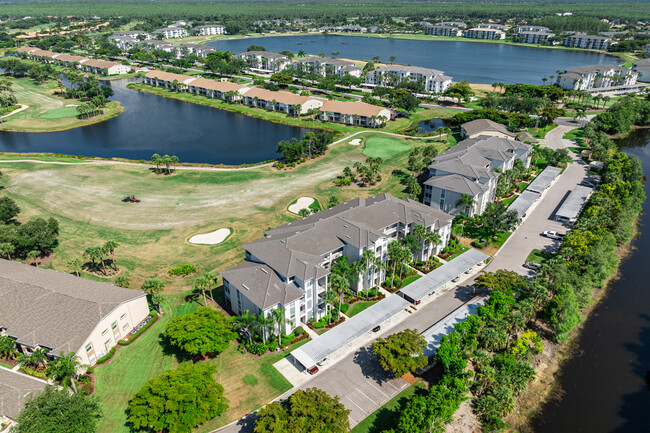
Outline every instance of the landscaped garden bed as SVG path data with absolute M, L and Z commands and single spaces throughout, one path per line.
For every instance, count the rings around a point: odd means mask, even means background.
M 415 262 L 411 263 L 411 266 L 421 272 L 426 274 L 437 268 L 441 264 L 439 260 L 435 257 L 423 262 Z

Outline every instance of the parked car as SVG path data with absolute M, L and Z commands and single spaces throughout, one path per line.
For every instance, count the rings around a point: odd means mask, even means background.
M 522 265 L 526 268 L 534 271 L 538 270 L 541 266 L 541 264 L 533 262 L 529 262 Z
M 555 231 L 547 231 L 549 230 L 542 232 L 542 236 L 552 239 L 556 240 L 560 240 L 565 236 Z
M 579 184 L 582 186 L 583 186 L 591 188 L 595 188 L 597 185 L 598 184 L 594 181 L 588 180 L 584 180 Z
M 373 332 L 377 332 L 380 331 L 381 328 L 380 325 L 378 325 L 372 329 Z
M 327 357 L 321 360 L 317 363 L 318 366 L 322 366 L 327 362 L 329 358 Z
M 319 368 L 316 366 L 314 366 L 310 368 L 309 367 L 308 372 L 312 375 L 314 375 L 319 372 Z
M 460 275 L 457 276 L 450 281 L 454 282 L 458 282 L 460 278 Z

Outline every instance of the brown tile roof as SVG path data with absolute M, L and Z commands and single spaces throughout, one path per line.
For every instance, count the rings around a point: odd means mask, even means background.
M 380 115 L 383 110 L 388 110 L 387 108 L 373 105 L 358 101 L 351 102 L 349 101 L 333 101 L 325 101 L 320 110 L 324 112 L 330 112 L 351 115 L 356 115 L 368 117 Z
M 263 100 L 270 101 L 274 100 L 279 103 L 290 105 L 304 104 L 308 101 L 317 98 L 297 95 L 289 92 L 275 91 L 271 91 L 259 88 L 252 88 L 245 92 L 243 96 L 252 98 L 257 97 Z
M 11 261 L 0 259 L 0 328 L 5 328 L 7 334 L 17 339 L 18 342 L 33 347 L 37 345 L 48 347 L 57 355 L 61 350 L 66 353 L 78 351 L 100 321 L 121 304 L 143 297 L 145 293 L 141 291 L 122 288 L 109 284 L 76 277 L 72 275 L 35 267 Z
M 50 57 L 50 58 L 55 56 L 60 53 L 58 53 L 44 50 L 36 49 L 38 50 L 32 51 L 28 54 L 35 56 L 44 57 Z
M 224 92 L 233 91 L 238 91 L 248 86 L 241 85 L 227 81 L 219 81 L 202 78 L 197 78 L 190 83 L 190 85 L 195 87 Z
M 85 57 L 66 54 L 61 54 L 55 58 L 57 61 L 74 62 L 80 62 L 85 59 L 88 59 Z
M 181 74 L 170 73 L 163 71 L 155 70 L 146 73 L 145 77 L 150 78 L 154 78 L 165 81 L 172 82 L 176 80 L 179 82 L 183 82 L 194 77 L 189 76 Z
M 27 52 L 35 50 L 37 50 L 37 48 L 36 47 L 26 46 L 22 46 L 17 48 L 17 52 L 21 53 L 23 52 Z
M 119 65 L 118 63 L 109 61 L 93 59 L 89 59 L 81 63 L 85 66 L 89 66 L 97 68 L 109 68 L 113 66 Z

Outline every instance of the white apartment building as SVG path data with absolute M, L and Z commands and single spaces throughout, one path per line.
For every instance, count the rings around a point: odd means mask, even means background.
M 516 33 L 513 37 L 513 41 L 518 42 L 532 44 L 541 44 L 545 45 L 550 43 L 549 38 L 556 36 L 552 33 L 535 31 L 523 31 Z
M 218 35 L 225 34 L 225 26 L 216 24 L 209 25 L 203 25 L 192 28 L 200 35 L 206 35 L 204 36 L 213 35 Z
M 415 82 L 423 80 L 426 92 L 439 93 L 443 92 L 452 84 L 452 77 L 445 76 L 443 71 L 432 69 L 419 67 L 396 65 L 388 65 L 376 69 L 372 71 L 366 76 L 365 83 L 370 85 L 379 86 L 393 86 L 405 79 Z
M 611 38 L 603 36 L 577 34 L 568 36 L 563 40 L 563 45 L 568 47 L 581 48 L 603 50 L 607 50 L 613 42 Z
M 425 29 L 425 35 L 442 36 L 455 37 L 459 37 L 463 35 L 463 30 L 457 27 L 442 25 L 434 25 Z
M 156 30 L 152 33 L 155 35 L 162 35 L 162 39 L 167 39 L 187 37 L 189 34 L 186 28 L 180 27 L 167 27 L 160 29 Z
M 250 68 L 266 72 L 279 72 L 283 70 L 288 66 L 291 65 L 291 61 L 288 56 L 276 52 L 264 51 L 247 51 L 236 56 L 247 62 Z
M 638 77 L 638 72 L 621 66 L 611 65 L 593 65 L 568 69 L 557 75 L 556 84 L 560 87 L 570 90 L 588 90 L 602 88 L 633 85 L 636 84 Z
M 467 38 L 478 39 L 496 40 L 500 40 L 505 39 L 506 35 L 504 31 L 498 29 L 486 28 L 482 28 L 478 27 L 464 31 L 463 36 Z
M 550 31 L 551 30 L 547 27 L 541 26 L 523 25 L 525 26 L 519 26 L 513 29 L 515 34 L 526 32 L 536 32 L 549 33 Z
M 293 64 L 293 66 L 304 71 L 319 74 L 325 76 L 333 74 L 340 76 L 342 76 L 346 73 L 356 77 L 361 77 L 361 69 L 357 67 L 355 63 L 348 61 L 338 59 L 323 57 L 308 57 Z

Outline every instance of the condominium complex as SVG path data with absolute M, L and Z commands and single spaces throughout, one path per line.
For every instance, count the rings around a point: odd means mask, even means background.
M 325 57 L 308 57 L 308 58 L 300 60 L 292 65 L 295 67 L 306 72 L 315 73 L 323 76 L 327 76 L 333 74 L 340 76 L 347 74 L 357 77 L 361 77 L 361 69 L 353 62 L 337 59 Z
M 426 260 L 440 251 L 449 240 L 452 216 L 410 199 L 398 199 L 384 193 L 367 199 L 358 198 L 268 231 L 264 237 L 244 246 L 246 261 L 241 264 L 222 272 L 226 303 L 237 315 L 247 310 L 252 314 L 262 313 L 268 317 L 273 310 L 284 309 L 286 318 L 289 322 L 285 332 L 290 333 L 294 328 L 313 319 L 318 320 L 327 314 L 327 307 L 321 296 L 329 289 L 328 279 L 335 261 L 341 256 L 350 261 L 363 260 L 364 251 L 371 251 L 373 259 L 385 263 L 388 259 L 388 243 L 411 234 L 417 225 L 422 225 L 428 231 L 438 233 L 442 241 L 439 246 L 424 241 L 414 254 L 415 260 Z M 380 285 L 386 277 L 384 268 L 371 264 L 350 287 L 354 292 Z
M 635 85 L 639 74 L 635 69 L 631 70 L 621 66 L 611 65 L 593 65 L 567 69 L 557 75 L 556 84 L 560 87 L 570 90 L 587 90 L 623 86 Z
M 379 86 L 394 86 L 403 80 L 414 81 L 412 82 L 422 81 L 427 92 L 442 93 L 452 84 L 452 77 L 445 76 L 443 72 L 438 70 L 411 66 L 393 65 L 388 65 L 376 69 L 372 71 L 366 76 L 365 83 L 370 85 Z
M 479 39 L 496 40 L 500 40 L 505 39 L 506 35 L 504 31 L 498 29 L 488 28 L 482 28 L 478 27 L 466 30 L 465 30 L 463 34 L 465 38 Z
M 605 36 L 585 35 L 579 34 L 567 36 L 563 41 L 563 45 L 568 47 L 581 48 L 585 48 L 603 50 L 607 50 L 613 42 L 611 38 Z
M 195 31 L 199 35 L 205 36 L 210 35 L 218 35 L 225 34 L 225 28 L 223 25 L 213 24 L 211 25 L 207 25 L 197 26 L 192 29 L 194 33 Z
M 543 45 L 550 44 L 551 41 L 549 39 L 555 36 L 555 34 L 544 31 L 521 31 L 513 35 L 513 41 L 518 42 L 532 44 L 541 44 Z
M 247 51 L 236 56 L 247 62 L 248 66 L 253 69 L 257 69 L 261 71 L 270 72 L 277 72 L 281 71 L 291 64 L 291 59 L 287 56 L 276 52 L 264 51 Z
M 165 39 L 180 38 L 188 36 L 189 34 L 188 30 L 182 27 L 167 27 L 153 31 L 153 35 L 162 35 L 162 38 Z
M 445 25 L 434 25 L 425 29 L 425 34 L 430 35 L 437 36 L 458 37 L 463 35 L 463 31 L 462 28 Z

